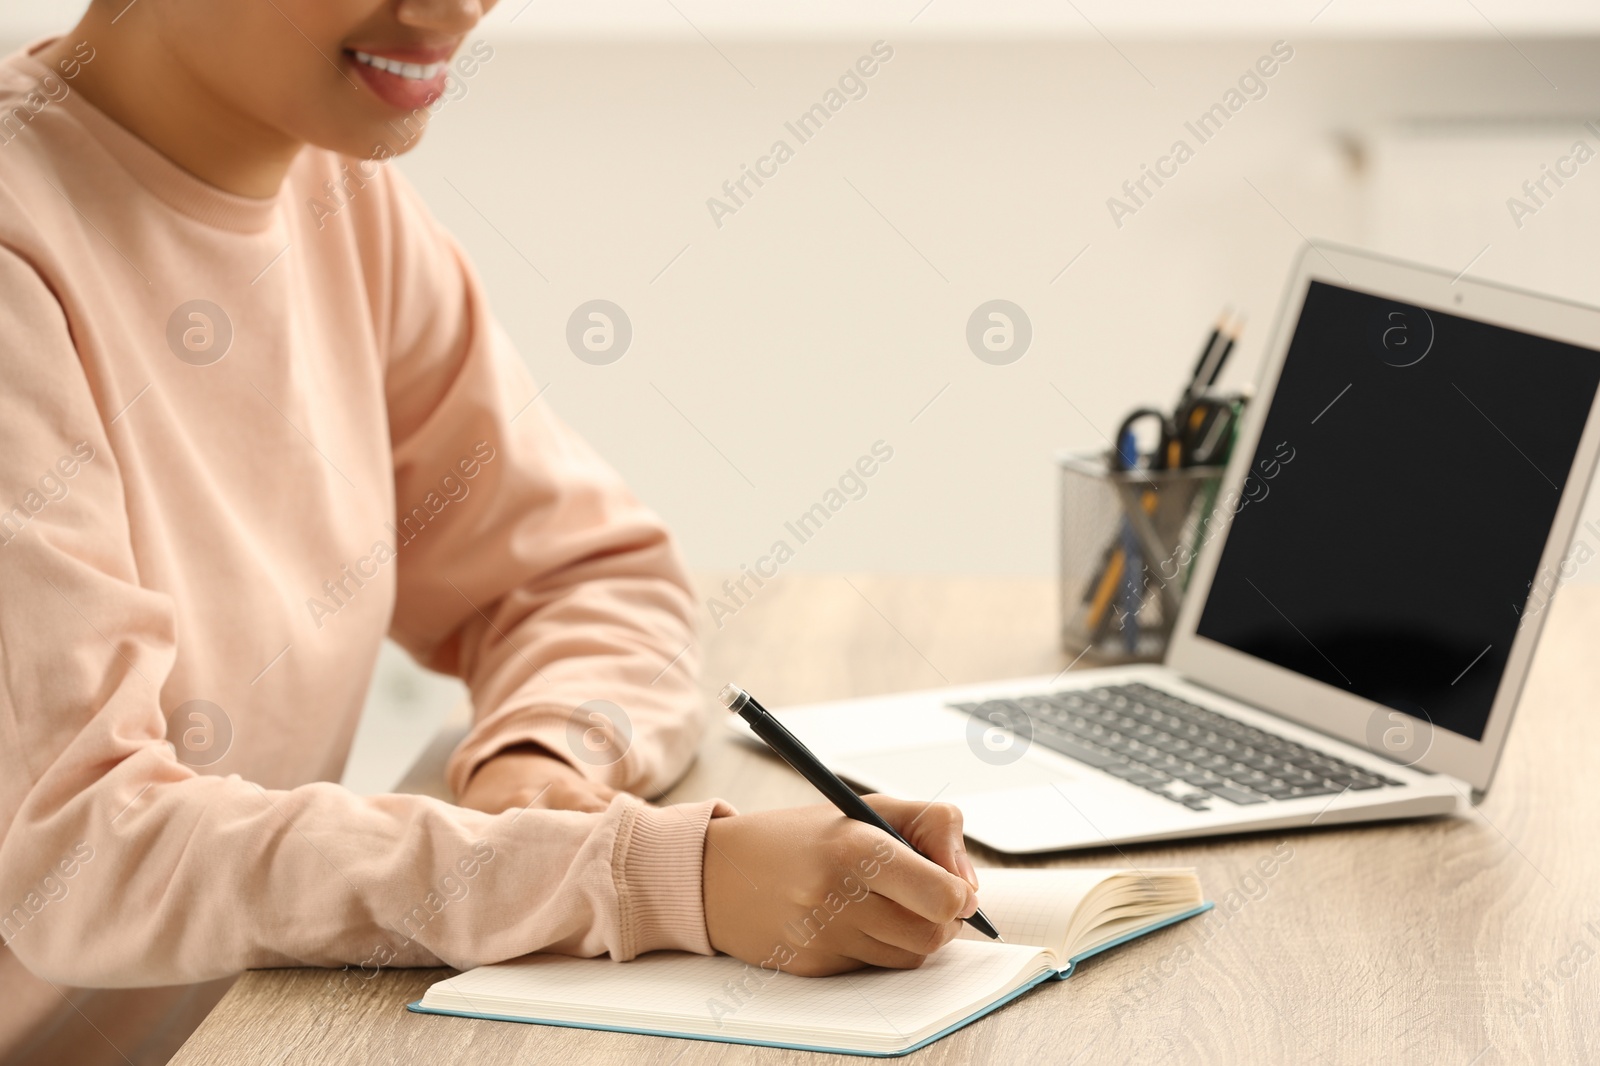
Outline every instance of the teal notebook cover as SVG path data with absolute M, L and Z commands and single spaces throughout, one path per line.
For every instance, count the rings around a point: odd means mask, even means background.
M 1211 910 L 1215 904 L 1207 901 L 1189 910 L 1149 924 L 1070 958 L 1064 968 L 1044 973 L 942 1030 L 903 1049 L 884 1052 L 791 1043 L 781 1043 L 718 1034 L 663 1031 L 640 1028 L 510 1016 L 423 1007 L 421 1000 L 408 1004 L 407 1009 L 416 1013 L 442 1015 L 646 1035 L 869 1057 L 900 1057 L 927 1046 L 991 1013 L 1041 984 L 1053 980 L 1064 980 L 1072 975 L 1080 962 L 1125 943 Z

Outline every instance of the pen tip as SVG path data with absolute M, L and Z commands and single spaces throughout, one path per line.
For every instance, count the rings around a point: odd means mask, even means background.
M 719 693 L 718 698 L 724 707 L 732 711 L 737 711 L 740 705 L 748 698 L 745 692 L 737 684 L 729 683 L 723 687 Z

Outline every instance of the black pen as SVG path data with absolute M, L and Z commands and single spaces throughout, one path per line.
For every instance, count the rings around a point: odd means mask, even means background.
M 1229 332 L 1225 343 L 1214 365 L 1210 370 L 1205 385 L 1207 389 L 1215 385 L 1220 376 L 1230 354 L 1242 333 L 1244 320 L 1241 316 L 1234 324 Z
M 1226 307 L 1202 347 L 1190 379 L 1179 400 L 1177 409 L 1180 413 L 1203 391 L 1207 384 L 1207 368 L 1217 350 L 1232 311 Z
M 875 826 L 915 852 L 909 842 L 843 781 L 824 766 L 811 751 L 747 692 L 731 682 L 719 693 L 719 700 L 731 711 L 740 715 L 757 735 L 782 758 L 812 784 L 847 817 Z M 980 909 L 963 921 L 997 942 L 1002 939 L 993 924 Z

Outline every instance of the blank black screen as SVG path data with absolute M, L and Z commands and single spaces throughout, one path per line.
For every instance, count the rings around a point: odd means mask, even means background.
M 1468 737 L 1481 739 L 1577 449 L 1600 379 L 1600 354 L 1582 347 L 1312 281 L 1265 423 L 1242 508 L 1236 513 L 1197 629 L 1201 636 Z

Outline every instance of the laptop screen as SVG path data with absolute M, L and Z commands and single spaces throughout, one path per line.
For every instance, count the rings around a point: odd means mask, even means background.
M 1306 298 L 1197 630 L 1210 640 L 1476 740 L 1481 739 L 1522 616 L 1543 609 L 1553 581 L 1536 573 L 1600 380 L 1600 352 L 1313 280 Z

